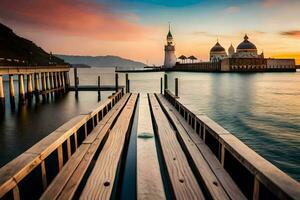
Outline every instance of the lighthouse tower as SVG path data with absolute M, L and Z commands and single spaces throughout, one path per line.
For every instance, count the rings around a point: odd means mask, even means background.
M 173 37 L 170 30 L 170 24 L 169 27 L 169 31 L 167 35 L 167 45 L 165 45 L 165 53 L 164 66 L 162 67 L 167 68 L 173 68 L 171 67 L 175 66 L 176 62 L 175 49 L 175 45 L 173 43 Z

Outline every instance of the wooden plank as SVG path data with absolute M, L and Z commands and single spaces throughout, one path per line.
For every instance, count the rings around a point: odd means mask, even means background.
M 279 198 L 284 199 L 300 199 L 300 185 L 297 181 L 293 179 L 269 162 L 255 152 L 237 138 L 229 133 L 225 135 L 220 135 L 221 139 L 224 144 L 226 149 L 243 165 L 261 182 L 274 194 Z
M 59 194 L 68 180 L 70 176 L 71 176 L 73 172 L 79 164 L 82 159 L 87 151 L 90 145 L 88 144 L 83 144 L 79 146 L 79 147 L 72 157 L 70 159 L 68 162 L 67 166 L 63 167 L 59 174 L 57 175 L 53 181 L 49 186 L 45 192 L 43 194 L 40 199 L 46 199 L 44 200 L 51 199 L 56 199 Z
M 155 142 L 155 137 L 152 125 L 150 110 L 147 94 L 140 94 L 138 122 L 137 131 L 137 199 L 150 199 L 148 200 L 157 199 L 166 199 L 161 175 L 159 165 L 157 152 Z
M 112 190 L 115 180 L 115 178 L 121 155 L 124 147 L 125 139 L 130 127 L 130 123 L 132 120 L 135 106 L 137 99 L 137 94 L 133 94 L 129 100 L 111 131 L 107 140 L 102 150 L 90 175 L 81 195 L 81 199 L 110 199 Z
M 116 118 L 118 115 L 118 109 L 117 108 L 121 109 L 125 104 L 130 95 L 126 95 L 115 105 L 115 109 L 110 111 L 106 116 L 106 117 L 102 119 L 102 123 L 97 125 L 75 152 L 71 158 L 66 164 L 63 168 L 63 170 L 59 173 L 45 192 L 42 197 L 42 199 L 71 199 L 73 196 L 93 157 L 104 137 L 107 133 L 112 125 L 108 123 L 110 118 Z
M 41 161 L 37 154 L 23 153 L 15 159 L 4 166 L 0 169 L 0 198 L 6 194 L 9 191 L 15 187 L 20 180 L 21 180 L 37 166 L 39 165 Z
M 156 95 L 166 111 L 173 122 L 182 140 L 192 159 L 194 163 L 197 168 L 200 175 L 211 195 L 213 199 L 247 199 L 242 193 L 226 171 L 223 169 L 221 164 L 216 157 L 205 143 L 201 139 L 197 134 L 193 128 L 184 119 L 177 111 L 161 94 Z M 190 145 L 190 142 L 192 142 L 197 145 Z
M 151 104 L 152 111 L 154 118 L 161 147 L 164 159 L 170 180 L 174 195 L 176 199 L 205 199 L 200 187 L 190 167 L 187 159 L 176 137 L 176 133 L 175 132 L 169 123 L 158 102 L 153 94 L 149 94 L 149 97 Z

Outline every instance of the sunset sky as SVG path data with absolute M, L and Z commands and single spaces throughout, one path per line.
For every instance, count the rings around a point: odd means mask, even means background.
M 231 42 L 235 48 L 242 40 L 246 32 L 251 40 L 257 46 L 259 53 L 263 50 L 266 57 L 295 57 L 300 65 L 300 0 L 214 0 L 172 0 L 168 1 L 158 0 L 71 0 L 0 0 L 0 22 L 12 28 L 16 33 L 33 41 L 46 50 L 58 54 L 87 55 L 115 55 L 144 62 L 144 63 L 161 65 L 163 61 L 163 47 L 168 29 L 168 22 L 171 22 L 171 29 L 176 43 L 176 55 L 193 55 L 202 60 L 207 60 L 210 48 L 215 44 L 218 37 L 222 46 L 227 50 Z

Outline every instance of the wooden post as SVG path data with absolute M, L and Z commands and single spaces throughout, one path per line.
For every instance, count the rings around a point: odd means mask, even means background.
M 127 94 L 128 92 L 128 73 L 126 73 L 125 76 L 125 86 L 126 84 L 125 90 Z
M 254 178 L 254 183 L 253 194 L 253 198 L 251 199 L 256 200 L 260 199 L 259 198 L 259 184 L 260 186 L 259 181 L 255 176 Z
M 57 72 L 58 81 L 59 91 L 62 91 L 62 86 L 61 73 L 59 72 Z
M 24 76 L 25 75 L 21 74 L 19 76 L 19 103 L 21 104 L 25 104 L 26 100 L 25 96 L 24 81 Z
M 98 101 L 102 100 L 101 99 L 101 89 L 100 80 L 100 76 L 98 76 Z
M 37 73 L 35 73 L 34 76 L 35 91 L 36 100 L 39 101 L 39 94 L 40 90 L 39 87 L 40 89 L 39 84 L 39 74 Z
M 168 89 L 168 85 L 167 74 L 164 74 L 164 90 L 167 90 Z
M 178 78 L 175 78 L 175 96 L 178 97 Z
M 46 86 L 46 80 L 45 73 L 41 73 L 42 79 L 42 90 L 44 93 L 45 94 L 47 89 Z
M 62 85 L 63 89 L 61 90 L 65 93 L 66 92 L 65 83 L 65 79 L 64 72 L 60 72 Z
M 32 90 L 33 92 L 32 85 L 32 75 L 31 74 L 27 74 L 27 97 L 30 101 L 32 98 Z
M 116 86 L 115 91 L 118 92 L 119 85 L 118 82 L 118 73 L 116 73 L 115 76 L 115 88 Z
M 1 74 L 0 77 L 0 110 L 1 112 L 5 110 L 5 98 L 4 91 L 3 82 L 3 78 Z
M 163 94 L 163 78 L 161 76 L 160 81 L 160 93 Z
M 48 91 L 50 89 L 49 78 L 49 72 L 45 72 L 45 77 L 46 81 L 45 79 L 46 83 L 46 90 Z
M 128 89 L 128 93 L 130 93 L 130 80 L 128 78 L 127 83 Z
M 14 108 L 15 106 L 15 95 L 14 82 L 13 75 L 9 75 L 9 83 L 10 95 L 10 99 L 11 107 Z
M 51 72 L 49 72 L 49 88 L 50 90 L 54 89 L 53 80 L 53 73 Z
M 75 96 L 78 97 L 78 86 L 77 73 L 77 69 L 75 66 L 74 71 L 74 78 L 75 92 Z

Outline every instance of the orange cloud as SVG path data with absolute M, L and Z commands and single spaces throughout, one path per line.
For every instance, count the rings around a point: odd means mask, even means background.
M 270 8 L 280 3 L 281 2 L 283 1 L 281 0 L 263 0 L 261 4 L 263 8 Z
M 294 30 L 292 31 L 286 31 L 279 33 L 282 35 L 291 37 L 295 38 L 299 38 L 300 40 L 300 30 Z
M 147 32 L 147 28 L 137 24 L 129 19 L 133 19 L 132 14 L 119 14 L 114 12 L 107 7 L 101 4 L 95 2 L 79 0 L 32 0 L 28 1 L 20 0 L 1 0 L 0 9 L 1 14 L 0 18 L 5 21 L 19 25 L 24 25 L 35 28 L 38 30 L 42 30 L 53 31 L 57 34 L 61 33 L 73 36 L 84 36 L 102 40 L 136 40 L 144 36 Z

